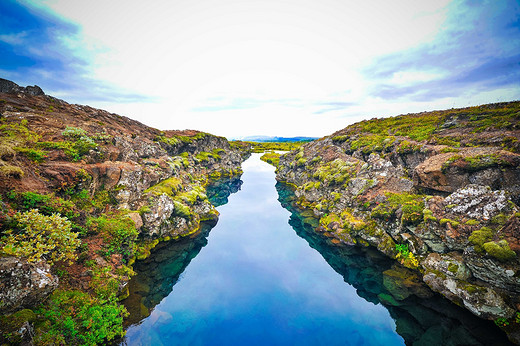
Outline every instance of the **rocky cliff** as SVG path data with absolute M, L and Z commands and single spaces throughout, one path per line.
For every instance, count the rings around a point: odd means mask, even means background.
M 511 340 L 519 344 L 520 263 L 517 255 L 520 250 L 519 208 L 520 196 L 520 101 L 460 109 L 412 114 L 360 122 L 281 156 L 277 170 L 277 179 L 293 189 L 293 202 L 300 210 L 305 222 L 330 239 L 331 246 L 372 246 L 411 270 L 430 288 L 480 317 L 493 320 L 508 333 Z M 402 300 L 401 290 L 395 290 L 393 299 Z M 407 280 L 400 280 L 400 286 L 406 286 Z
M 36 343 L 43 343 L 63 332 L 66 316 L 56 317 L 56 311 L 90 309 L 120 311 L 110 319 L 105 312 L 98 322 L 110 329 L 96 339 L 93 325 L 97 322 L 84 323 L 92 311 L 84 316 L 75 313 L 68 317 L 76 322 L 76 328 L 59 340 L 65 343 L 99 342 L 122 334 L 121 323 L 124 312 L 117 304 L 115 297 L 125 296 L 127 282 L 132 273 L 131 265 L 136 258 L 145 258 L 160 241 L 190 236 L 198 232 L 202 223 L 215 223 L 219 214 L 207 198 L 206 189 L 214 183 L 239 176 L 241 163 L 249 154 L 249 144 L 231 143 L 224 138 L 197 131 L 161 131 L 122 116 L 86 106 L 76 105 L 45 95 L 38 86 L 22 88 L 10 81 L 0 79 L 0 313 L 7 314 L 0 318 L 0 330 L 4 331 L 1 342 L 18 342 L 32 334 Z M 37 316 L 29 309 L 40 308 Z M 80 295 L 84 305 L 77 306 Z

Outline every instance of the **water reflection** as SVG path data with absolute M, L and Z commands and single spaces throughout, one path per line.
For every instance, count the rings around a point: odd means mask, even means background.
M 153 251 L 150 257 L 134 264 L 134 269 L 137 274 L 129 283 L 129 297 L 122 302 L 131 315 L 125 322 L 126 326 L 138 323 L 145 318 L 149 316 L 154 307 L 170 294 L 175 284 L 191 261 L 207 243 L 207 235 L 214 225 L 202 224 L 200 233 L 193 238 L 183 239 L 173 242 L 160 243 Z M 227 203 L 229 195 L 240 190 L 242 182 L 239 176 L 211 181 L 207 189 L 207 196 L 213 205 L 220 206 Z
M 223 205 L 228 203 L 228 198 L 230 195 L 239 191 L 241 187 L 243 182 L 238 175 L 230 178 L 224 178 L 216 180 L 211 181 L 208 187 L 206 193 L 211 203 L 216 207 Z
M 332 246 L 329 239 L 313 231 L 316 221 L 298 212 L 291 204 L 293 193 L 279 182 L 276 186 L 282 206 L 291 212 L 289 223 L 300 237 L 306 240 L 312 248 L 316 249 L 333 269 L 343 277 L 346 282 L 355 287 L 359 296 L 375 304 L 382 303 L 396 322 L 396 332 L 403 337 L 407 345 L 510 345 L 504 333 L 490 321 L 479 319 L 466 310 L 457 306 L 428 289 L 415 273 L 395 263 L 374 249 L 344 246 Z

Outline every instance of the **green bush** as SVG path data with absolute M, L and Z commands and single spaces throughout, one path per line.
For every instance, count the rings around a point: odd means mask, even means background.
M 15 214 L 14 219 L 17 225 L 17 229 L 4 231 L 4 235 L 0 240 L 0 252 L 7 255 L 11 255 L 19 257 L 26 257 L 29 262 L 38 262 L 43 259 L 52 265 L 57 261 L 67 260 L 71 261 L 76 259 L 75 249 L 80 245 L 81 241 L 77 238 L 77 234 L 71 231 L 71 222 L 66 219 L 55 214 L 48 216 L 40 214 L 37 210 L 34 209 L 29 211 Z
M 104 215 L 97 218 L 88 218 L 86 225 L 94 232 L 102 234 L 105 239 L 106 245 L 105 243 L 104 255 L 109 256 L 115 253 L 121 254 L 127 258 L 132 255 L 134 245 L 138 235 L 138 232 L 135 227 L 135 223 L 129 218 L 123 215 Z
M 19 208 L 24 210 L 37 209 L 43 214 L 47 215 L 51 215 L 54 213 L 58 213 L 65 216 L 69 219 L 73 219 L 79 215 L 75 210 L 75 206 L 73 202 L 65 200 L 52 194 L 44 195 L 29 191 L 27 192 L 11 194 L 11 199 L 15 201 L 19 206 Z
M 75 139 L 79 139 L 79 138 L 87 136 L 87 132 L 84 129 L 72 127 L 67 126 L 65 130 L 62 133 L 63 136 Z
M 83 292 L 77 291 L 65 291 L 57 290 L 50 297 L 45 305 L 37 312 L 44 321 L 36 330 L 34 341 L 39 345 L 90 345 L 103 344 L 118 337 L 124 336 L 125 332 L 122 325 L 123 319 L 127 314 L 126 309 L 118 305 L 115 300 L 98 300 Z
M 33 162 L 39 163 L 43 162 L 46 158 L 47 156 L 47 152 L 37 149 L 21 147 L 17 147 L 14 149 L 18 152 L 22 153 Z

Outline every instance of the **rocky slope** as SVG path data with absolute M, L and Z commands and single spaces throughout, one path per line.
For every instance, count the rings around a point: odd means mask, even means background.
M 520 264 L 517 254 L 520 250 L 519 208 L 520 196 L 520 101 L 460 109 L 406 115 L 390 118 L 369 120 L 352 125 L 331 135 L 305 145 L 281 157 L 277 169 L 277 179 L 293 189 L 293 203 L 300 209 L 305 221 L 330 239 L 330 243 L 339 246 L 354 245 L 374 247 L 416 273 L 430 288 L 480 317 L 493 320 L 508 333 L 511 340 L 519 344 Z M 393 298 L 402 300 L 398 289 Z M 406 286 L 406 280 L 401 280 L 399 285 Z
M 1 342 L 21 342 L 23 338 L 32 335 L 36 343 L 45 343 L 60 334 L 64 343 L 80 344 L 114 338 L 122 334 L 121 323 L 124 312 L 117 304 L 115 297 L 125 296 L 127 282 L 132 273 L 131 265 L 136 258 L 145 258 L 159 241 L 191 236 L 199 231 L 201 223 L 215 223 L 219 214 L 206 196 L 206 189 L 214 183 L 239 176 L 241 163 L 249 154 L 249 144 L 227 142 L 225 138 L 197 131 L 160 131 L 125 117 L 87 106 L 76 105 L 48 96 L 37 86 L 24 88 L 0 78 L 0 314 Z M 120 311 L 109 320 L 106 313 L 96 321 L 87 315 L 56 316 L 57 312 L 71 308 L 75 311 L 92 309 Z M 69 334 L 63 332 L 67 318 L 76 322 Z M 97 323 L 111 329 L 96 335 L 93 326 Z M 51 294 L 36 314 L 32 311 Z

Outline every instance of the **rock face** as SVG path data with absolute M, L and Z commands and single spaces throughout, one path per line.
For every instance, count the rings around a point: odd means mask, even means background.
M 50 273 L 50 266 L 45 263 L 32 264 L 23 259 L 12 257 L 4 257 L 0 259 L 0 300 L 3 304 L 0 308 L 0 312 L 5 313 L 9 313 L 27 307 L 32 307 L 41 301 L 56 289 L 58 285 L 58 278 Z
M 38 86 L 37 85 L 33 86 L 21 87 L 15 83 L 11 81 L 0 78 L 0 92 L 3 93 L 26 93 L 33 96 L 41 95 L 45 95 L 42 89 Z
M 405 266 L 420 273 L 424 281 L 430 288 L 485 319 L 506 318 L 516 325 L 514 317 L 520 302 L 520 263 L 518 259 L 520 228 L 519 212 L 520 160 L 518 141 L 520 137 L 520 101 L 454 110 L 406 115 L 393 118 L 374 119 L 356 124 L 281 156 L 276 179 L 294 190 L 293 204 L 302 210 L 302 217 L 315 227 L 316 231 L 333 238 L 332 243 L 341 246 L 349 245 L 372 246 Z M 397 301 L 404 297 L 394 296 Z
M 72 105 L 47 95 L 37 86 L 23 88 L 12 82 L 0 79 L 0 240 L 0 256 L 9 255 L 13 248 L 5 248 L 1 238 L 15 231 L 21 233 L 23 225 L 13 223 L 12 216 L 34 208 L 47 215 L 59 213 L 71 222 L 72 231 L 79 233 L 83 246 L 76 251 L 79 260 L 70 265 L 56 264 L 64 274 L 67 289 L 79 289 L 95 292 L 103 282 L 118 281 L 109 287 L 119 287 L 118 295 L 123 295 L 132 269 L 127 266 L 136 258 L 145 258 L 160 241 L 190 236 L 200 231 L 203 222 L 214 224 L 219 214 L 206 196 L 206 188 L 215 180 L 241 176 L 240 164 L 250 155 L 250 146 L 245 143 L 230 143 L 225 138 L 193 130 L 175 131 L 161 131 L 122 116 L 88 106 Z M 30 264 L 20 258 L 0 257 L 1 264 L 0 281 L 3 306 L 0 311 L 6 313 L 25 307 L 32 307 L 57 287 L 56 270 L 42 264 Z M 89 268 L 87 263 L 95 263 L 95 269 Z M 101 268 L 105 277 L 99 279 L 100 272 Z

